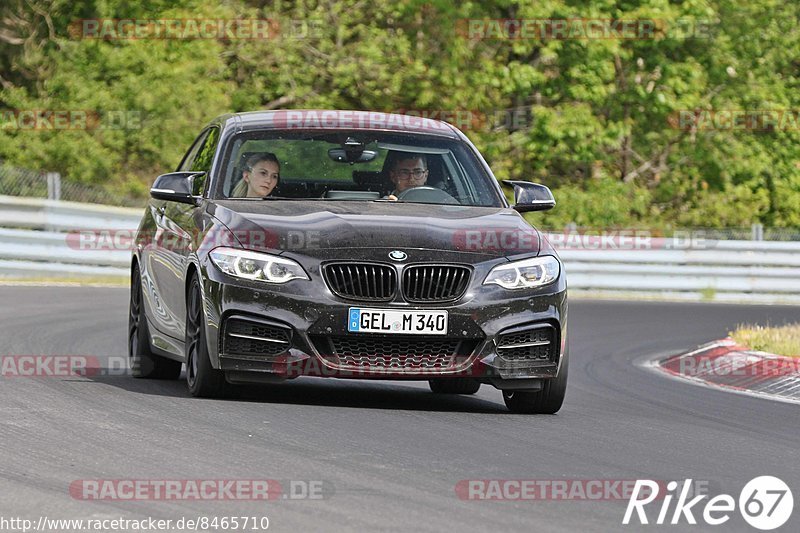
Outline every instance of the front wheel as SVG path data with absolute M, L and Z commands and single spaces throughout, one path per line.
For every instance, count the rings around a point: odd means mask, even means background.
M 181 370 L 181 362 L 159 356 L 153 352 L 150 345 L 147 319 L 144 311 L 141 275 L 137 264 L 133 269 L 132 273 L 129 312 L 128 352 L 132 376 L 139 378 L 162 379 L 179 379 Z
M 223 396 L 226 392 L 228 386 L 222 371 L 214 368 L 210 361 L 205 329 L 205 320 L 203 310 L 203 302 L 199 279 L 196 274 L 192 279 L 187 297 L 187 314 L 185 340 L 186 360 L 186 375 L 187 383 L 190 393 L 196 397 L 207 397 L 211 398 Z
M 503 396 L 504 402 L 509 410 L 514 413 L 525 414 L 554 414 L 559 411 L 562 406 L 566 391 L 568 368 L 568 360 L 565 356 L 557 377 L 545 380 L 541 391 L 523 391 L 503 390 Z

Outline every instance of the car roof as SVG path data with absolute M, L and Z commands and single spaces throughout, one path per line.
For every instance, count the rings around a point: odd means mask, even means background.
M 456 139 L 461 138 L 461 133 L 453 126 L 446 122 L 416 115 L 350 110 L 278 110 L 245 112 L 222 115 L 210 123 L 232 128 L 238 132 L 265 129 L 288 130 L 333 130 L 346 129 L 399 132 L 435 135 Z

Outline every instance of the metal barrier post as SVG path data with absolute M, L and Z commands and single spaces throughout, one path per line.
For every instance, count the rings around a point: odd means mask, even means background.
M 754 223 L 751 227 L 751 240 L 756 241 L 763 241 L 763 225 L 759 223 Z
M 59 173 L 55 172 L 47 172 L 46 175 L 47 181 L 48 199 L 53 200 L 60 200 L 61 196 L 61 177 Z

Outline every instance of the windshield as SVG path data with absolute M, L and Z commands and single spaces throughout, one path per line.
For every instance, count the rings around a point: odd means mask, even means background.
M 228 143 L 222 166 L 222 177 L 216 188 L 215 197 L 219 199 L 269 199 L 282 200 L 309 199 L 339 201 L 389 201 L 495 207 L 504 206 L 492 177 L 487 174 L 468 146 L 464 142 L 431 136 L 357 131 L 293 132 L 262 131 L 240 134 Z

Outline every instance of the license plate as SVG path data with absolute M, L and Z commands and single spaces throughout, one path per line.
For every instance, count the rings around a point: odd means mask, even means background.
M 426 334 L 443 335 L 447 333 L 448 315 L 447 311 L 413 311 L 387 310 L 363 308 L 349 308 L 348 331 L 353 332 L 387 333 L 398 334 Z

